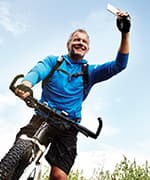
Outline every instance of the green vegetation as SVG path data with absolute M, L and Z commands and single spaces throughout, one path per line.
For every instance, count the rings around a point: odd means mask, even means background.
M 122 161 L 119 163 L 117 163 L 115 167 L 113 172 L 111 172 L 108 170 L 104 170 L 103 168 L 98 170 L 94 170 L 91 178 L 87 179 L 88 178 L 85 178 L 83 174 L 84 174 L 82 170 L 80 172 L 79 170 L 75 171 L 71 171 L 69 175 L 68 180 L 150 180 L 150 167 L 148 163 L 148 161 L 146 161 L 144 165 L 138 165 L 135 160 L 132 162 L 129 160 L 124 156 Z M 48 176 L 46 174 L 48 173 L 45 173 L 42 179 L 44 180 L 48 180 Z

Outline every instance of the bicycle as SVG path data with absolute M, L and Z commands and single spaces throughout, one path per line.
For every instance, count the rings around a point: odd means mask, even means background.
M 73 127 L 77 129 L 80 133 L 84 134 L 86 137 L 90 137 L 96 139 L 99 135 L 102 128 L 102 119 L 98 117 L 98 127 L 95 133 L 85 127 L 81 125 L 76 123 L 72 120 L 68 118 L 66 113 L 64 112 L 59 113 L 55 110 L 49 107 L 44 103 L 42 103 L 32 96 L 28 96 L 24 101 L 28 107 L 33 108 L 41 112 L 46 113 L 47 117 L 43 119 L 43 121 L 38 129 L 35 133 L 33 137 L 29 137 L 25 134 L 21 135 L 15 142 L 8 152 L 2 159 L 0 162 L 0 180 L 18 180 L 20 177 L 29 180 L 35 180 L 35 179 L 38 175 L 38 167 L 39 169 L 41 163 L 40 160 L 47 148 L 50 143 L 47 134 L 51 134 L 51 138 L 53 138 L 53 135 L 56 133 L 53 128 L 52 123 L 53 125 L 52 119 L 56 119 L 55 120 L 62 123 L 62 125 L 68 126 L 68 125 Z M 19 79 L 24 77 L 24 75 L 20 74 L 15 77 L 11 83 L 9 87 L 14 94 L 17 87 L 16 85 Z M 30 171 L 24 176 L 24 171 L 28 169 Z

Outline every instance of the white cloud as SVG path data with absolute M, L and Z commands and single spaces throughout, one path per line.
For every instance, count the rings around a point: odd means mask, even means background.
M 15 97 L 12 96 L 7 94 L 6 95 L 2 94 L 0 94 L 0 104 L 5 105 L 5 104 L 8 105 L 13 105 L 16 101 Z
M 0 155 L 0 159 L 6 153 L 11 146 L 14 140 L 16 134 L 22 126 L 29 122 L 30 119 L 33 113 L 31 108 L 26 107 L 26 106 L 23 101 L 19 100 L 20 99 L 15 96 L 12 96 L 8 94 L 0 94 L 0 143 L 4 145 L 2 147 L 1 145 Z
M 16 34 L 24 32 L 26 29 L 26 25 L 21 22 L 18 21 L 16 15 L 12 10 L 9 4 L 3 1 L 1 2 L 0 3 L 0 24 L 5 30 L 10 32 L 14 34 Z
M 15 96 L 14 98 L 13 96 L 6 94 L 7 95 L 1 94 L 0 95 L 0 112 L 1 114 L 4 110 L 5 109 L 9 107 L 7 106 L 11 106 L 15 104 L 16 102 Z

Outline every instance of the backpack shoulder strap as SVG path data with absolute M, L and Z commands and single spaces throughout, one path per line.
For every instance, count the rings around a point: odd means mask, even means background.
M 65 57 L 61 56 L 60 57 L 59 56 L 55 65 L 52 69 L 48 75 L 42 82 L 42 88 L 47 85 L 47 84 L 49 80 L 52 76 L 56 70 L 57 70 L 64 60 L 64 58 Z
M 84 64 L 82 64 L 82 68 L 83 76 L 82 74 L 83 82 L 83 86 L 84 86 L 83 90 L 84 98 L 83 98 L 84 100 L 88 92 L 88 64 L 86 63 Z M 61 56 L 60 57 L 59 56 L 55 65 L 52 69 L 48 75 L 42 82 L 42 88 L 46 86 L 49 80 L 52 76 L 56 70 L 57 70 L 64 60 L 64 58 L 65 57 Z
M 82 78 L 83 76 L 83 82 L 84 90 L 83 88 L 84 93 L 83 91 L 84 97 L 83 99 L 85 99 L 86 96 L 88 92 L 88 64 L 86 63 L 82 65 L 82 70 L 83 74 Z

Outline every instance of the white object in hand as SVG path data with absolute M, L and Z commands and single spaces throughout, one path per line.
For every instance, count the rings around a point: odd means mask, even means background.
M 110 4 L 107 4 L 107 10 L 112 13 L 112 14 L 117 15 L 117 12 L 119 12 L 119 10 Z

